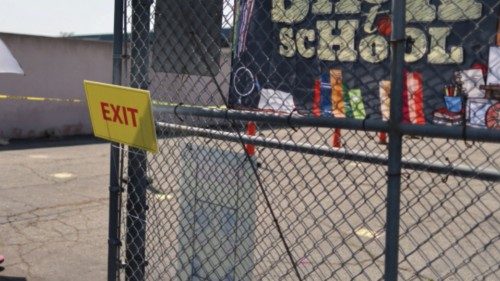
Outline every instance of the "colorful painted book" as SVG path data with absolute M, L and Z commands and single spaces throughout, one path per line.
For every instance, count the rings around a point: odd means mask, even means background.
M 484 90 L 479 89 L 485 84 L 483 73 L 481 69 L 467 69 L 469 70 L 458 71 L 455 73 L 456 79 L 460 84 L 463 92 L 468 98 L 484 98 L 485 95 Z
M 487 84 L 500 84 L 500 47 L 490 47 L 489 53 L 488 68 Z
M 320 84 L 321 84 L 320 80 L 316 79 L 314 82 L 313 91 L 313 96 L 312 111 L 312 115 L 316 117 L 322 116 L 321 115 L 320 103 L 321 99 L 321 88 Z
M 331 96 L 332 86 L 330 82 L 330 75 L 327 73 L 323 73 L 321 76 L 321 99 L 320 103 L 321 113 L 324 116 L 331 116 L 332 114 L 332 105 Z
M 331 92 L 331 97 L 333 109 L 333 116 L 342 118 L 346 117 L 345 110 L 343 91 L 342 76 L 342 71 L 338 69 L 330 69 Z
M 361 91 L 360 89 L 350 89 L 349 92 L 350 103 L 353 114 L 354 119 L 364 119 L 366 115 L 365 109 L 362 96 Z
M 347 86 L 344 84 L 342 85 L 343 93 L 344 107 L 345 115 L 347 118 L 351 118 L 355 117 L 353 115 L 352 109 L 350 105 L 349 92 Z
M 423 84 L 422 77 L 421 73 L 417 72 L 406 72 L 406 89 L 405 94 L 407 95 L 408 109 L 408 116 L 410 123 L 417 124 L 425 124 L 424 108 L 423 97 Z
M 481 128 L 486 128 L 486 113 L 489 108 L 493 104 L 491 100 L 480 98 L 472 98 L 467 100 L 466 111 L 466 115 L 467 125 L 474 127 Z
M 380 99 L 381 111 L 382 119 L 385 121 L 389 120 L 390 116 L 390 90 L 391 86 L 390 81 L 384 80 L 379 82 L 379 93 Z

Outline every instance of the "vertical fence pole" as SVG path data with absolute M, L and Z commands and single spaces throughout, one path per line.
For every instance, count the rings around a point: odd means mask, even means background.
M 400 203 L 401 173 L 402 136 L 399 130 L 399 125 L 402 119 L 402 99 L 404 76 L 405 28 L 405 14 L 406 0 L 392 0 L 392 30 L 391 41 L 392 51 L 391 74 L 391 83 L 389 133 L 388 179 L 387 207 L 386 212 L 386 238 L 385 261 L 385 280 L 390 281 L 398 280 L 398 262 Z
M 148 184 L 147 175 L 147 156 L 144 150 L 129 148 L 128 159 L 128 172 L 129 180 L 127 188 L 128 197 L 127 202 L 127 213 L 126 256 L 127 260 L 126 275 L 126 280 L 131 281 L 144 281 L 146 260 L 145 261 L 146 217 L 146 188 Z M 131 41 L 132 45 L 131 52 L 131 87 L 143 89 L 148 89 L 149 83 L 148 79 L 149 61 L 149 43 L 150 21 L 150 12 L 151 0 L 132 0 L 132 28 Z
M 119 169 L 120 151 L 117 143 L 112 143 L 110 150 L 110 165 L 109 188 L 110 192 L 109 203 L 109 215 L 108 238 L 108 267 L 107 271 L 108 277 L 108 281 L 116 281 L 119 264 L 119 255 L 120 237 L 119 232 L 120 224 L 119 220 L 120 208 L 120 196 L 121 190 Z M 114 26 L 113 49 L 113 72 L 112 80 L 113 84 L 120 85 L 121 83 L 123 36 L 123 31 L 122 27 L 123 21 L 123 0 L 115 0 L 114 13 Z

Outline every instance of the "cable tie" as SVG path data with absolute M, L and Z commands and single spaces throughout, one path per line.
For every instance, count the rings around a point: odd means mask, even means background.
M 443 183 L 447 183 L 449 176 L 449 174 L 448 174 L 444 176 L 441 180 Z
M 291 122 L 291 120 L 293 113 L 298 109 L 294 108 L 290 113 L 287 118 L 287 122 L 288 126 L 294 130 L 296 132 L 299 130 L 293 126 Z
M 177 111 L 178 107 L 183 105 L 182 101 L 181 103 L 177 104 L 174 108 L 174 115 L 182 122 L 184 122 L 184 119 L 179 116 Z
M 121 191 L 121 187 L 119 186 L 109 186 L 109 191 L 113 193 L 116 193 L 114 192 L 119 193 Z
M 362 122 L 362 128 L 364 132 L 368 131 L 366 129 L 366 122 L 368 118 L 369 120 L 370 114 L 366 114 L 368 115 L 365 115 L 365 117 Z
M 108 243 L 109 245 L 118 246 L 122 246 L 122 244 L 120 240 L 115 238 L 108 238 Z
M 405 37 L 397 39 L 392 39 L 388 42 L 393 43 L 406 42 L 407 40 L 407 38 Z
M 401 172 L 393 173 L 388 172 L 385 174 L 389 177 L 397 176 L 401 177 L 402 173 Z

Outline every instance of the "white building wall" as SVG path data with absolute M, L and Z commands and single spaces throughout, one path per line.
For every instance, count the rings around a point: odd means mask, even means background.
M 84 79 L 111 83 L 112 77 L 112 42 L 89 41 L 66 38 L 54 38 L 12 34 L 0 33 L 0 37 L 11 51 L 25 72 L 24 76 L 12 74 L 0 74 L 0 95 L 4 95 L 16 97 L 38 97 L 82 100 L 80 103 L 68 102 L 40 101 L 22 99 L 0 98 L 0 138 L 6 139 L 19 138 L 30 138 L 55 135 L 60 136 L 87 134 L 91 134 L 91 126 L 87 111 L 82 83 Z

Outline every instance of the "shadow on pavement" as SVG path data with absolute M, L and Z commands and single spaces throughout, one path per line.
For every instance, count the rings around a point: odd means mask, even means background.
M 26 281 L 28 280 L 24 277 L 14 277 L 4 276 L 0 276 L 0 281 Z
M 85 145 L 105 143 L 107 142 L 90 135 L 85 136 L 76 136 L 56 138 L 48 138 L 26 139 L 17 139 L 9 140 L 9 144 L 5 145 L 0 145 L 0 151 L 15 150 L 31 149 L 42 148 L 57 147 L 72 146 Z M 0 277 L 0 281 L 4 280 L 2 278 Z

